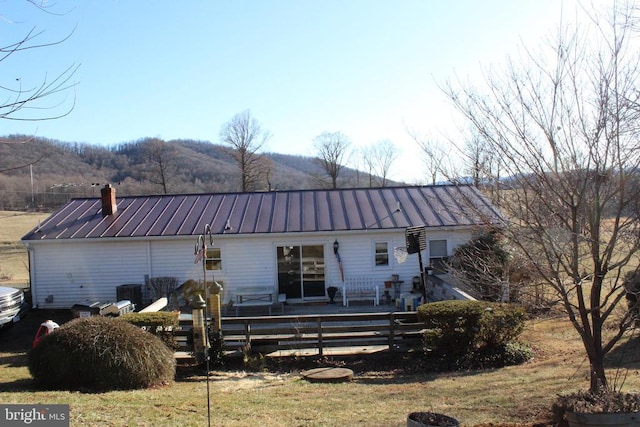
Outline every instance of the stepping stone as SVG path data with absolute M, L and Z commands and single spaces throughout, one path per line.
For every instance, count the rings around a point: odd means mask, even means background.
M 307 380 L 313 382 L 345 382 L 350 381 L 353 377 L 353 371 L 350 369 L 344 368 L 324 367 L 304 371 L 301 373 L 302 377 Z

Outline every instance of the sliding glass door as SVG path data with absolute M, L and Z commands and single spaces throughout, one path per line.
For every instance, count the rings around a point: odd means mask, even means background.
M 277 246 L 278 281 L 279 293 L 285 293 L 288 299 L 306 299 L 325 296 L 325 290 L 324 247 L 321 245 L 302 245 L 298 246 Z

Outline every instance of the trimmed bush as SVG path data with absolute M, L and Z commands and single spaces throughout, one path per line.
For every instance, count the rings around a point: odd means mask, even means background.
M 521 364 L 529 360 L 534 356 L 533 349 L 527 344 L 516 341 L 512 341 L 503 345 L 486 347 L 467 353 L 458 362 L 458 366 L 467 369 L 478 369 L 497 368 L 501 367 Z
M 165 345 L 170 349 L 174 351 L 179 348 L 174 332 L 179 327 L 179 312 L 150 312 L 148 313 L 128 313 L 120 316 L 120 319 L 130 323 L 160 338 Z
M 30 351 L 28 355 L 29 369 L 36 385 L 47 389 L 98 391 L 146 388 L 171 383 L 175 376 L 175 361 L 173 352 L 157 337 L 121 319 L 95 316 L 87 318 L 76 319 L 65 324 L 54 332 L 44 337 L 38 346 Z
M 478 301 L 442 301 L 419 306 L 417 313 L 419 321 L 424 322 L 428 332 L 424 334 L 425 345 L 428 350 L 458 367 L 467 367 L 471 364 L 476 365 L 483 360 L 489 366 L 498 366 L 502 363 L 510 364 L 508 360 L 518 360 L 530 357 L 531 352 L 521 345 L 519 347 L 512 343 L 517 339 L 524 329 L 526 313 L 522 307 L 509 304 Z

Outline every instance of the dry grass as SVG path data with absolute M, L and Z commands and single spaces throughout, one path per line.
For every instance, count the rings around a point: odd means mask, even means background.
M 34 228 L 42 221 L 50 215 L 47 213 L 36 213 L 5 211 L 0 211 L 0 285 L 5 285 L 22 287 L 26 287 L 29 279 L 27 251 L 24 246 L 20 241 L 21 237 L 26 234 Z
M 536 348 L 536 357 L 527 364 L 495 370 L 414 375 L 399 375 L 392 372 L 366 372 L 356 375 L 351 383 L 337 384 L 309 383 L 301 379 L 297 372 L 286 374 L 215 371 L 211 373 L 210 394 L 212 425 L 229 427 L 240 426 L 406 426 L 406 415 L 414 411 L 432 411 L 444 413 L 459 419 L 464 427 L 482 423 L 515 422 L 526 424 L 551 419 L 550 408 L 557 395 L 587 388 L 589 384 L 588 368 L 581 342 L 567 321 L 559 317 L 528 321 L 523 339 Z M 69 404 L 71 408 L 71 425 L 98 426 L 202 426 L 207 424 L 207 388 L 205 375 L 180 375 L 172 386 L 148 390 L 95 393 L 41 391 L 33 388 L 26 362 L 26 354 L 39 321 L 22 321 L 9 330 L 0 330 L 0 403 L 28 403 Z M 0 211 L 0 274 L 10 272 L 12 283 L 26 283 L 28 279 L 26 268 L 26 252 L 18 240 L 48 215 Z M 611 379 L 618 373 L 626 374 L 625 391 L 640 391 L 640 345 L 633 342 L 621 345 L 611 353 L 609 360 Z
M 567 393 L 588 387 L 588 367 L 584 359 L 581 344 L 566 321 L 559 319 L 529 320 L 523 338 L 536 347 L 536 359 L 523 365 L 494 370 L 414 375 L 398 375 L 391 372 L 366 372 L 355 375 L 353 382 L 340 384 L 307 383 L 295 372 L 286 374 L 213 371 L 210 386 L 212 426 L 341 426 L 350 425 L 405 426 L 407 414 L 413 411 L 435 411 L 455 417 L 467 426 L 483 423 L 511 422 L 530 423 L 549 420 L 551 416 L 549 409 L 557 394 Z M 207 414 L 206 377 L 202 375 L 183 375 L 171 386 L 143 391 L 121 391 L 93 394 L 33 390 L 27 368 L 25 353 L 15 347 L 27 344 L 30 337 L 23 338 L 23 344 L 13 342 L 13 351 L 5 351 L 0 335 L 0 403 L 63 403 L 71 405 L 71 425 L 102 426 L 206 426 Z M 637 348 L 624 354 L 635 355 L 635 360 L 627 358 L 628 378 L 623 390 L 640 390 L 640 361 Z M 613 373 L 618 357 L 622 352 L 615 350 L 611 361 Z

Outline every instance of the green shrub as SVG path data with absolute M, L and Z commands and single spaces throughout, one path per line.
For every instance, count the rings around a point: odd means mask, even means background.
M 221 367 L 225 365 L 225 356 L 224 337 L 221 331 L 217 331 L 209 330 L 209 345 L 208 354 L 210 367 Z M 200 361 L 200 355 L 196 354 L 195 352 L 193 336 L 193 328 L 187 333 L 187 347 L 191 348 L 192 350 L 191 354 L 195 357 L 198 363 L 203 364 L 207 362 L 206 358 Z
M 461 359 L 457 360 L 457 367 L 461 369 L 476 369 L 497 368 L 501 367 L 521 364 L 529 360 L 533 357 L 533 349 L 528 345 L 517 341 L 513 341 L 503 345 L 484 347 L 468 353 L 464 355 Z
M 128 313 L 120 317 L 120 319 L 128 322 L 160 338 L 165 345 L 170 349 L 174 351 L 179 348 L 174 332 L 179 327 L 179 312 L 151 312 L 149 313 Z
M 65 324 L 53 333 L 45 336 L 37 347 L 31 350 L 28 355 L 29 370 L 37 386 L 52 389 L 97 391 L 146 388 L 172 382 L 175 375 L 175 361 L 173 352 L 164 345 L 160 339 L 127 322 L 117 319 L 97 316 L 77 319 Z
M 480 360 L 484 357 L 485 361 L 493 367 L 496 360 L 508 361 L 526 357 L 528 360 L 527 352 L 516 351 L 514 345 L 507 346 L 517 339 L 524 329 L 526 314 L 524 308 L 510 304 L 496 303 L 478 301 L 445 301 L 420 305 L 417 312 L 419 322 L 424 322 L 428 332 L 424 334 L 425 345 L 428 351 L 432 352 L 458 366 L 467 366 L 468 362 L 476 358 Z
M 210 348 L 208 353 L 211 366 L 218 367 L 223 366 L 225 362 L 224 337 L 221 331 L 215 332 L 210 330 L 209 339 Z

